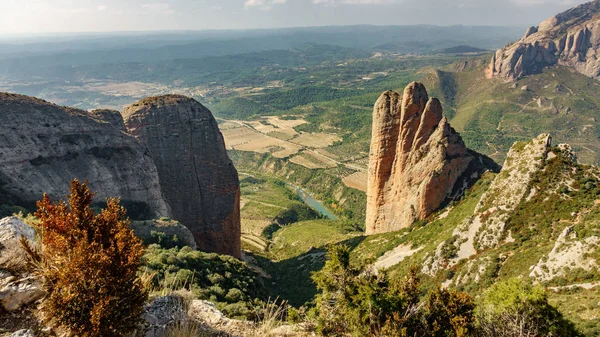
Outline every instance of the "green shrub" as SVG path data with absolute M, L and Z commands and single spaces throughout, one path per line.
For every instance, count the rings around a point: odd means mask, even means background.
M 390 279 L 385 271 L 381 271 L 376 274 L 350 266 L 350 250 L 345 246 L 333 246 L 329 251 L 329 259 L 322 270 L 314 274 L 313 278 L 320 292 L 316 298 L 317 322 L 319 332 L 325 335 L 341 336 L 350 334 L 356 336 L 467 336 L 472 332 L 474 323 L 473 312 L 474 306 L 471 297 L 467 294 L 438 288 L 431 292 L 422 304 L 420 298 L 420 282 L 416 267 L 411 268 L 407 276 L 400 281 Z
M 171 235 L 167 235 L 166 233 L 152 230 L 150 234 L 150 238 L 144 243 L 148 244 L 157 244 L 164 248 L 170 249 L 176 247 L 183 247 L 183 244 L 175 234 Z
M 494 284 L 484 295 L 477 308 L 477 315 L 479 335 L 483 337 L 536 336 L 554 336 L 558 337 L 581 336 L 570 321 L 566 320 L 558 310 L 549 304 L 544 288 L 532 285 L 519 278 L 515 278 Z
M 147 247 L 146 253 L 143 258 L 144 265 L 141 270 L 148 275 L 154 275 L 152 282 L 157 289 L 179 289 L 184 288 L 191 291 L 198 298 L 213 301 L 220 310 L 230 317 L 241 317 L 248 318 L 254 303 L 256 299 L 265 299 L 265 289 L 261 278 L 243 262 L 229 256 L 200 252 L 187 247 L 166 249 L 154 244 Z

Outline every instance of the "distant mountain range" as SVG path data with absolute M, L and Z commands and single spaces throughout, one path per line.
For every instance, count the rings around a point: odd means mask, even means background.
M 119 34 L 47 37 L 40 37 L 18 42 L 11 40 L 0 40 L 0 75 L 16 78 L 37 76 L 41 73 L 55 69 L 103 64 L 119 64 L 133 62 L 153 62 L 184 59 L 196 59 L 205 57 L 231 55 L 265 51 L 298 49 L 308 44 L 327 45 L 352 49 L 404 53 L 436 53 L 451 47 L 468 44 L 478 48 L 495 49 L 518 37 L 522 31 L 523 27 L 450 26 L 446 27 L 421 25 L 413 26 L 364 26 L 339 26 L 240 31 L 172 32 L 141 34 Z

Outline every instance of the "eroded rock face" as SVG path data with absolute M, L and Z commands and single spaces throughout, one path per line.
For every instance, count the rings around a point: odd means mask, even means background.
M 77 178 L 81 181 L 89 180 L 90 189 L 97 192 L 96 201 L 101 202 L 107 197 L 121 196 L 122 203 L 130 210 L 129 217 L 147 219 L 170 215 L 167 205 L 162 198 L 157 171 L 153 161 L 144 151 L 135 138 L 119 130 L 119 117 L 114 114 L 92 115 L 86 111 L 58 106 L 35 98 L 14 94 L 0 93 L 0 124 L 3 130 L 0 134 L 0 198 L 22 205 L 34 206 L 45 191 L 53 198 L 64 198 L 67 193 L 71 180 Z
M 157 166 L 163 194 L 171 208 L 173 217 L 190 229 L 193 234 L 199 249 L 240 257 L 240 216 L 239 205 L 240 191 L 238 174 L 226 152 L 223 139 L 212 113 L 198 102 L 185 96 L 169 95 L 144 99 L 126 108 L 123 114 L 128 131 L 136 137 L 145 147 Z
M 12 241 L 16 242 L 20 240 L 21 237 L 24 237 L 32 243 L 35 239 L 36 234 L 34 229 L 19 218 L 14 216 L 13 216 L 0 219 L 0 245 L 5 246 Z
M 97 109 L 90 112 L 89 113 L 91 117 L 101 122 L 107 123 L 111 125 L 117 129 L 121 131 L 125 131 L 126 133 L 126 128 L 122 117 L 119 111 L 107 109 Z
M 442 116 L 442 106 L 436 98 L 429 99 L 425 86 L 415 82 L 407 86 L 402 97 L 397 93 L 389 91 L 381 95 L 374 107 L 367 199 L 366 233 L 371 234 L 395 231 L 409 226 L 418 220 L 426 218 L 452 197 L 460 195 L 465 188 L 487 168 L 497 168 L 491 160 L 467 149 L 459 135 L 450 126 L 446 118 Z
M 488 72 L 488 77 L 496 77 L 508 81 L 513 81 L 523 76 L 538 73 L 545 67 L 555 65 L 561 65 L 571 67 L 583 74 L 597 79 L 600 78 L 600 30 L 600 0 L 581 5 L 562 13 L 543 22 L 537 27 L 531 27 L 521 39 L 496 52 L 492 59 Z

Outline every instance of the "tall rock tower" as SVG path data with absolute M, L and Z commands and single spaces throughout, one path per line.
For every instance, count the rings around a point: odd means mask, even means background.
M 129 133 L 133 134 L 145 147 L 157 166 L 161 189 L 165 199 L 171 208 L 173 217 L 189 228 L 193 234 L 199 249 L 241 257 L 240 228 L 240 190 L 238 174 L 227 154 L 222 135 L 211 112 L 194 99 L 178 95 L 163 96 L 146 98 L 126 108 L 122 113 Z
M 442 107 L 440 101 L 435 98 L 429 99 L 426 89 L 422 84 L 414 82 L 407 86 L 402 97 L 394 91 L 383 92 L 374 107 L 368 179 L 366 222 L 366 234 L 373 234 L 395 231 L 412 225 L 415 221 L 426 218 L 451 198 L 460 195 L 467 186 L 487 168 L 498 168 L 490 159 L 467 149 L 461 138 L 442 115 Z

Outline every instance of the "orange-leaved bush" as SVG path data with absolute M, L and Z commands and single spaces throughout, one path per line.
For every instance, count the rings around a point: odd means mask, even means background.
M 51 325 L 68 331 L 72 335 L 85 336 L 126 336 L 137 328 L 148 293 L 137 273 L 143 253 L 143 245 L 130 228 L 125 209 L 119 205 L 119 198 L 106 199 L 107 206 L 97 215 L 90 206 L 94 195 L 85 184 L 73 179 L 67 203 L 60 201 L 53 203 L 46 194 L 37 204 L 37 211 L 35 215 L 40 219 L 42 242 L 41 254 L 37 257 L 47 294 L 42 303 L 43 318 Z

